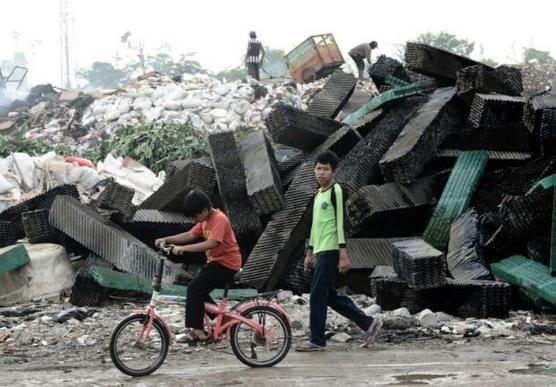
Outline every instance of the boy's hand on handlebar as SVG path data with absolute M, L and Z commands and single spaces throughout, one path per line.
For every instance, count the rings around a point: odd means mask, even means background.
M 184 246 L 173 246 L 173 248 L 172 253 L 176 255 L 181 255 L 187 252 L 188 252 L 188 246 L 186 245 L 182 245 Z
M 163 245 L 167 244 L 165 238 L 159 238 L 157 239 L 156 239 L 154 243 L 156 247 L 161 247 L 159 246 Z

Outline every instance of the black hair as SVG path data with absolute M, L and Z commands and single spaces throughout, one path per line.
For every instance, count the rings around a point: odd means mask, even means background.
M 325 151 L 319 154 L 318 154 L 315 161 L 315 166 L 317 163 L 324 164 L 329 164 L 331 167 L 333 171 L 335 171 L 338 165 L 339 161 L 338 157 L 334 152 L 330 151 Z
M 374 49 L 378 47 L 378 43 L 375 41 L 371 41 L 369 44 L 372 49 Z
M 209 196 L 201 190 L 192 189 L 186 196 L 183 203 L 183 211 L 186 216 L 192 217 L 200 213 L 205 209 L 212 210 L 213 204 Z

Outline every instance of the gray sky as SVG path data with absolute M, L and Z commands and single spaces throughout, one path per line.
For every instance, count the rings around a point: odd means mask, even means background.
M 555 57 L 556 43 L 554 27 L 556 20 L 556 2 L 535 0 L 524 1 L 472 0 L 461 1 L 439 0 L 358 1 L 300 0 L 263 1 L 225 0 L 172 1 L 168 0 L 68 0 L 73 20 L 71 47 L 74 67 L 85 67 L 98 60 L 110 61 L 118 50 L 122 51 L 121 36 L 128 29 L 135 38 L 145 43 L 147 50 L 154 50 L 164 44 L 170 44 L 173 55 L 195 51 L 202 65 L 213 71 L 217 71 L 240 64 L 246 46 L 248 30 L 255 29 L 264 45 L 289 51 L 311 34 L 332 32 L 345 55 L 351 46 L 374 39 L 379 42 L 378 54 L 394 54 L 397 44 L 402 44 L 423 32 L 443 30 L 482 44 L 484 48 L 483 56 L 504 63 L 513 63 L 519 59 L 524 45 L 550 51 Z M 31 83 L 49 82 L 60 85 L 59 0 L 19 0 L 2 2 L 3 19 L 0 23 L 0 59 L 10 59 L 14 51 L 25 51 L 30 64 L 29 79 Z M 477 49 L 472 57 L 481 58 Z M 14 39 L 14 31 L 19 33 L 18 40 Z

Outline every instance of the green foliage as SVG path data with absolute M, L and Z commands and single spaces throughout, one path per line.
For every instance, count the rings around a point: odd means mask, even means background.
M 479 61 L 487 66 L 496 67 L 498 66 L 498 62 L 491 58 L 484 58 Z
M 238 67 L 231 68 L 221 71 L 214 76 L 221 81 L 225 80 L 229 82 L 232 82 L 238 80 L 242 80 L 247 78 L 247 71 L 245 66 L 236 66 Z
M 452 34 L 443 31 L 438 33 L 429 32 L 420 34 L 415 41 L 423 43 L 463 56 L 469 56 L 474 50 L 475 43 L 471 42 L 466 39 L 461 39 Z
M 540 63 L 545 63 L 549 62 L 554 61 L 554 60 L 549 51 L 538 50 L 534 48 L 527 48 L 527 47 L 523 49 L 523 59 L 525 63 L 527 63 L 531 61 L 537 61 Z
M 265 47 L 265 55 L 262 64 L 262 68 L 264 71 L 261 70 L 261 77 L 280 77 L 287 73 L 287 66 L 284 58 L 285 54 L 284 50 L 278 49 L 270 49 L 269 47 Z
M 11 135 L 0 136 L 0 157 L 3 158 L 8 157 L 10 154 L 18 152 L 26 153 L 32 156 L 36 156 L 41 155 L 50 151 L 54 151 L 59 155 L 70 155 L 74 154 L 69 146 L 65 144 L 60 144 L 52 145 L 39 141 L 26 139 L 21 131 L 19 131 Z
M 128 156 L 148 167 L 156 173 L 167 168 L 169 163 L 176 160 L 202 157 L 208 155 L 208 144 L 206 136 L 194 131 L 190 125 L 186 125 L 170 123 L 143 123 L 136 126 L 125 127 L 118 131 L 112 140 L 105 141 L 86 156 L 94 162 L 102 161 L 110 152 L 115 156 Z
M 203 68 L 199 62 L 194 59 L 195 53 L 183 54 L 175 61 L 171 55 L 165 52 L 160 51 L 154 55 L 147 57 L 146 63 L 147 67 L 151 68 L 156 71 L 166 74 L 172 77 L 179 76 L 186 74 L 196 74 L 200 73 L 203 74 L 207 73 L 207 70 Z
M 97 61 L 92 64 L 90 68 L 77 70 L 78 77 L 87 80 L 92 87 L 109 88 L 117 88 L 124 84 L 129 83 L 129 77 L 131 73 L 128 69 L 119 69 L 110 63 L 106 62 L 99 62 Z

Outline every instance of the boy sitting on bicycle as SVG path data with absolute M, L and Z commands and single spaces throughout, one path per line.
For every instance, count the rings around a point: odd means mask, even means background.
M 203 329 L 204 307 L 205 302 L 215 303 L 208 294 L 216 288 L 224 288 L 226 284 L 232 281 L 235 275 L 241 268 L 241 257 L 240 250 L 229 220 L 223 212 L 213 207 L 212 201 L 207 194 L 200 190 L 192 190 L 186 195 L 183 206 L 185 215 L 196 219 L 196 224 L 190 231 L 171 236 L 160 238 L 155 241 L 155 245 L 168 244 L 175 245 L 172 252 L 177 255 L 185 253 L 206 252 L 207 263 L 194 279 L 188 284 L 185 317 L 185 326 L 189 329 L 187 341 L 193 342 L 204 341 L 207 337 Z M 205 238 L 203 242 L 189 244 L 201 237 Z

